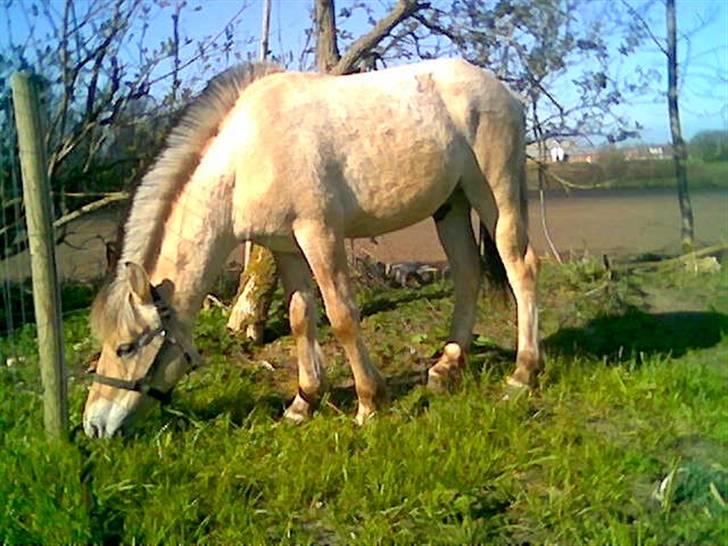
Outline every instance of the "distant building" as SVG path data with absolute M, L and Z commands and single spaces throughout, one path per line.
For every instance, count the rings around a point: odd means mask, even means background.
M 568 155 L 568 160 L 575 163 L 585 162 L 590 164 L 598 158 L 598 152 L 594 150 L 578 150 Z
M 586 147 L 576 141 L 568 140 L 559 141 L 550 138 L 545 141 L 546 160 L 552 163 L 569 162 L 577 163 L 581 162 L 592 163 L 604 158 L 605 154 L 620 154 L 626 161 L 655 160 L 668 159 L 672 157 L 672 147 L 668 144 L 638 144 L 630 146 L 620 147 L 613 146 L 598 149 L 591 147 Z M 540 153 L 538 143 L 532 143 L 527 147 L 527 152 L 531 157 L 538 158 Z
M 551 138 L 547 138 L 544 143 L 544 146 L 546 150 L 546 160 L 554 163 L 571 161 L 572 150 L 576 150 L 577 146 L 575 143 L 568 140 L 561 141 Z M 540 152 L 538 143 L 532 143 L 527 148 L 527 152 L 530 156 L 535 158 L 539 156 Z
M 638 145 L 627 147 L 621 149 L 626 160 L 637 160 L 660 159 L 669 159 L 672 155 L 672 146 L 665 144 L 663 145 Z
M 563 147 L 557 142 L 551 146 L 549 151 L 550 153 L 551 161 L 555 163 L 558 162 L 565 162 L 565 153 Z

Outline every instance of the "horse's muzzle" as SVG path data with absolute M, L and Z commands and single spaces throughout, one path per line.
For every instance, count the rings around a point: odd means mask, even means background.
M 130 420 L 130 414 L 127 408 L 112 401 L 101 398 L 94 401 L 92 405 L 86 408 L 83 419 L 83 425 L 84 431 L 89 438 L 107 438 L 122 434 Z

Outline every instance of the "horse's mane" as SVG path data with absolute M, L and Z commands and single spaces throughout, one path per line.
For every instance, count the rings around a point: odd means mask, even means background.
M 98 294 L 92 310 L 91 325 L 98 337 L 104 338 L 111 328 L 116 328 L 127 314 L 122 312 L 122 306 L 126 299 L 126 292 L 120 289 L 124 284 L 124 264 L 131 261 L 140 264 L 148 271 L 156 259 L 159 251 L 163 227 L 176 197 L 197 168 L 204 148 L 217 133 L 221 124 L 247 86 L 267 75 L 282 71 L 277 65 L 266 63 L 246 63 L 227 70 L 213 78 L 206 87 L 185 109 L 168 136 L 163 150 L 142 179 L 134 194 L 130 211 L 125 224 L 123 247 L 116 271 L 116 278 Z
M 156 249 L 148 242 L 159 239 L 161 229 L 168 215 L 175 197 L 192 174 L 200 161 L 202 150 L 211 138 L 215 136 L 219 127 L 238 99 L 243 89 L 256 80 L 281 69 L 274 65 L 266 63 L 250 63 L 231 68 L 212 79 L 200 95 L 189 104 L 168 136 L 164 148 L 153 165 L 143 178 L 134 195 L 133 202 L 125 228 L 125 238 L 119 266 L 128 261 L 133 261 L 145 267 L 151 266 L 156 258 Z M 153 232 L 149 231 L 149 220 L 156 221 Z

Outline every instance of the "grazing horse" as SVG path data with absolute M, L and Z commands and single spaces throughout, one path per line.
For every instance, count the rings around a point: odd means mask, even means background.
M 345 252 L 346 237 L 369 237 L 396 230 L 432 216 L 450 264 L 456 299 L 449 340 L 440 359 L 429 371 L 428 381 L 436 387 L 458 376 L 471 341 L 480 282 L 480 258 L 471 223 L 471 207 L 475 209 L 484 227 L 487 266 L 502 272 L 516 298 L 518 321 L 517 367 L 507 381 L 514 387 L 533 387 L 541 365 L 538 334 L 536 295 L 537 258 L 527 238 L 524 116 L 522 102 L 492 76 L 462 60 L 437 60 L 379 71 L 338 77 L 307 73 L 284 73 L 269 64 L 249 64 L 218 75 L 189 107 L 169 137 L 165 148 L 136 191 L 126 225 L 122 252 L 113 281 L 99 294 L 92 308 L 91 327 L 103 346 L 84 411 L 84 429 L 90 437 L 113 436 L 155 402 L 169 397 L 172 387 L 200 360 L 191 340 L 196 313 L 232 248 L 249 239 L 272 250 L 281 272 L 297 354 L 299 390 L 284 416 L 297 422 L 309 417 L 324 388 L 324 358 L 316 338 L 315 279 L 323 297 L 326 314 L 352 368 L 358 400 L 357 421 L 362 424 L 384 400 L 385 385 L 364 344 Z

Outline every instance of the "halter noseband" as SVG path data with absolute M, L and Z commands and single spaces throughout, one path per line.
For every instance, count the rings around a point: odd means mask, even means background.
M 131 342 L 119 345 L 116 350 L 117 356 L 122 357 L 131 355 L 150 344 L 156 339 L 162 337 L 162 342 L 158 348 L 153 361 L 144 375 L 140 379 L 129 380 L 98 374 L 94 367 L 90 370 L 93 382 L 102 384 L 117 388 L 141 393 L 157 400 L 164 405 L 170 402 L 174 386 L 167 391 L 159 390 L 151 385 L 152 380 L 161 363 L 160 355 L 164 352 L 165 347 L 171 345 L 179 346 L 187 363 L 187 374 L 196 367 L 196 360 L 191 353 L 184 349 L 174 337 L 170 335 L 164 325 L 165 319 L 169 318 L 171 313 L 156 288 L 152 285 L 151 292 L 154 304 L 159 314 L 162 323 L 158 328 L 143 333 Z

